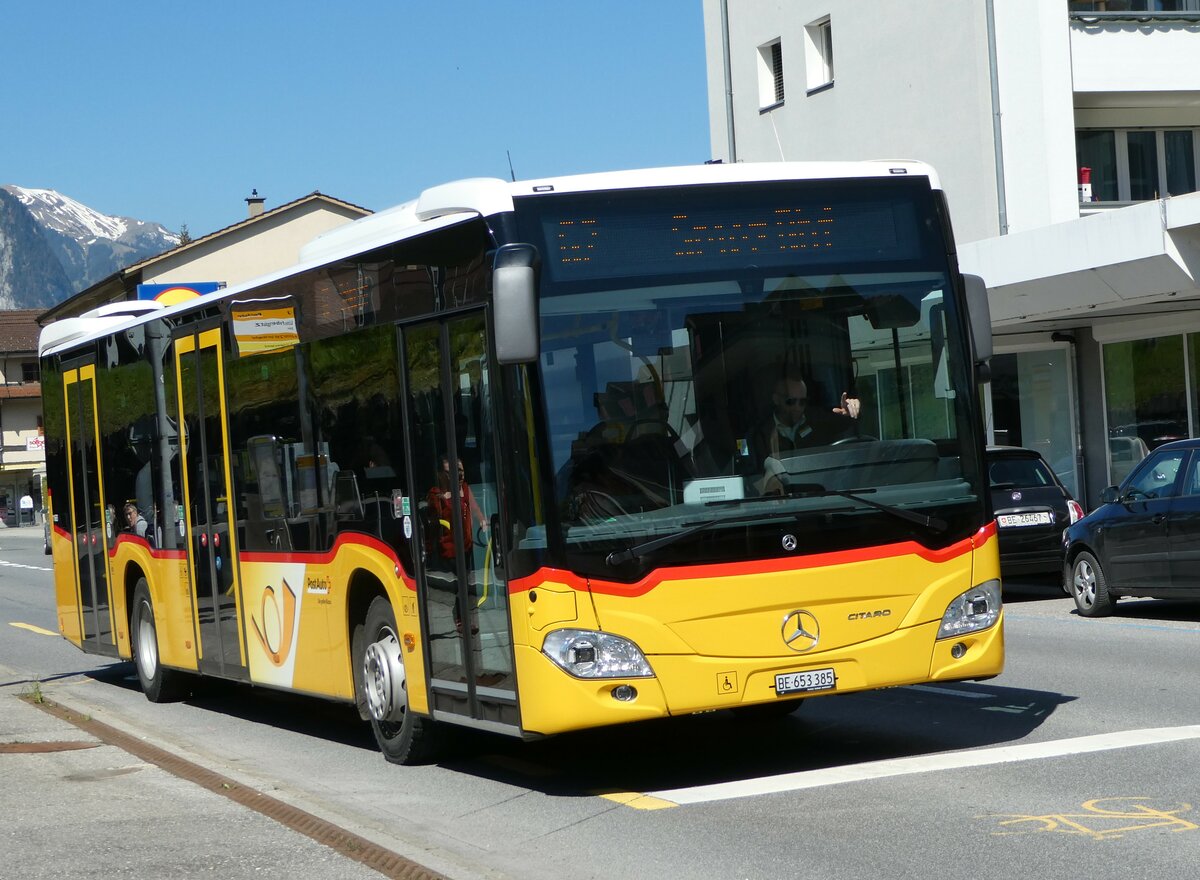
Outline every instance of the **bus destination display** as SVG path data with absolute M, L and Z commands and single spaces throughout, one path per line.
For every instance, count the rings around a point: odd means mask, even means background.
M 857 261 L 888 262 L 912 260 L 920 255 L 920 241 L 914 229 L 915 206 L 908 200 L 877 200 L 869 201 L 799 202 L 735 210 L 724 204 L 687 210 L 647 204 L 606 205 L 585 213 L 547 212 L 542 218 L 546 263 L 556 281 L 575 281 L 604 277 L 629 277 L 674 272 L 701 272 L 750 264 L 762 268 Z

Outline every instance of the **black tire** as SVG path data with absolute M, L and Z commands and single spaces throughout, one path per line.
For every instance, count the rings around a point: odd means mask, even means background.
M 1085 617 L 1094 618 L 1112 615 L 1115 602 L 1108 592 L 1106 578 L 1099 563 L 1091 553 L 1084 551 L 1075 558 L 1071 568 L 1070 589 L 1079 614 Z
M 130 634 L 132 653 L 140 685 L 147 699 L 156 703 L 177 701 L 186 694 L 187 674 L 162 667 L 160 660 L 154 613 L 147 581 L 144 577 L 138 580 L 134 593 L 134 602 L 130 617 Z
M 801 699 L 789 699 L 737 707 L 733 709 L 735 716 L 743 720 L 755 723 L 767 723 L 779 721 L 795 713 L 805 701 Z
M 355 627 L 352 637 L 352 648 L 357 702 L 361 713 L 369 718 L 376 741 L 386 760 L 398 764 L 420 764 L 434 760 L 440 752 L 441 727 L 429 717 L 415 714 L 407 708 L 407 683 L 402 680 L 399 687 L 404 705 L 395 705 L 384 719 L 377 718 L 371 710 L 372 704 L 378 705 L 387 689 L 383 682 L 386 670 L 379 667 L 379 656 L 389 651 L 399 652 L 399 638 L 391 603 L 381 595 L 372 601 L 363 622 Z M 375 652 L 368 650 L 378 643 Z

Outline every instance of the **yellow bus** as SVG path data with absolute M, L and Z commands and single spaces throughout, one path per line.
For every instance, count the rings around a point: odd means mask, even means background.
M 1002 671 L 1004 647 L 997 544 L 984 471 L 979 394 L 991 348 L 985 288 L 956 267 L 947 207 L 934 171 L 921 163 L 721 164 L 509 182 L 484 178 L 431 187 L 413 201 L 329 231 L 305 246 L 295 267 L 179 304 L 117 303 L 48 326 L 40 339 L 58 622 L 63 636 L 86 652 L 131 659 L 151 701 L 174 700 L 205 675 L 354 703 L 390 762 L 431 760 L 451 724 L 527 738 L 613 724 L 720 710 L 782 716 L 808 698 L 921 682 L 985 679 Z

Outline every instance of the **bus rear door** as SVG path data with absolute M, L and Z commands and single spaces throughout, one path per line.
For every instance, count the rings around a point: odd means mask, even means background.
M 118 652 L 114 636 L 116 627 L 109 586 L 108 549 L 112 514 L 107 510 L 104 502 L 95 383 L 96 368 L 93 362 L 65 369 L 63 375 L 68 456 L 69 504 L 69 520 L 73 545 L 74 577 L 80 624 L 81 647 L 89 651 L 116 656 Z

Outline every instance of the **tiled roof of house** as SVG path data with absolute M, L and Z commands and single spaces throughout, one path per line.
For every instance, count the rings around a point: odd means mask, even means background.
M 43 310 L 37 309 L 20 309 L 18 310 L 0 310 L 0 353 L 21 352 L 36 352 L 38 348 L 38 339 L 41 328 L 36 320 Z

